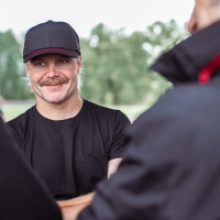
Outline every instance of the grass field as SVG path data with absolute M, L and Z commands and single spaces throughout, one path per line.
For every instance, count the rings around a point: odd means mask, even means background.
M 16 117 L 27 110 L 29 108 L 34 105 L 34 102 L 22 101 L 6 101 L 2 106 L 2 108 L 6 121 L 8 121 Z
M 16 117 L 27 110 L 29 108 L 35 104 L 33 101 L 7 101 L 2 105 L 2 109 L 6 119 L 6 121 L 8 121 Z M 128 106 L 124 105 L 120 105 L 118 106 L 106 106 L 115 109 L 121 110 L 123 112 L 132 120 L 133 120 L 145 110 L 150 106 L 144 105 L 136 105 Z

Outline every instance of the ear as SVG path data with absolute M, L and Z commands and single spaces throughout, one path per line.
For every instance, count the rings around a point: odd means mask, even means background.
M 82 69 L 82 56 L 81 55 L 77 57 L 77 74 L 81 73 L 80 72 L 81 67 Z
M 30 65 L 29 61 L 25 64 L 26 68 L 26 73 L 29 78 L 30 75 Z

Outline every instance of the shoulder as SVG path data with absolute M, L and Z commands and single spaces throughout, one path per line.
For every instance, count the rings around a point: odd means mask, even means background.
M 29 124 L 30 118 L 29 116 L 31 112 L 32 107 L 24 113 L 13 119 L 7 122 L 6 123 L 7 126 L 12 134 L 19 145 L 20 146 L 22 142 L 22 137 L 25 130 L 25 129 L 29 130 L 29 128 L 27 127 Z
M 116 120 L 116 121 L 120 120 L 129 121 L 128 117 L 122 112 L 121 111 L 117 109 L 113 109 L 108 107 L 102 106 L 98 104 L 85 100 L 87 104 L 87 108 L 90 109 L 88 110 L 99 117 L 103 118 L 101 119 L 107 118 L 111 120 Z
M 169 91 L 161 98 L 155 107 L 155 109 L 162 108 L 165 110 L 165 113 L 171 113 L 174 117 L 187 118 L 192 120 L 199 116 L 209 116 L 205 113 L 208 111 L 218 114 L 220 114 L 215 110 L 220 108 L 220 96 L 218 96 L 220 89 L 220 80 L 219 85 L 215 86 L 215 81 L 214 81 L 207 84 L 203 85 L 196 83 L 192 83 L 187 85 L 183 85 Z
M 210 109 L 211 109 L 215 106 L 220 106 L 220 98 L 217 94 L 220 92 L 220 88 L 214 87 L 213 88 L 212 83 L 205 85 L 200 85 L 196 83 L 191 83 L 193 84 L 183 85 L 179 86 L 173 89 L 168 90 L 149 111 L 152 114 L 157 111 L 160 115 L 167 114 L 171 114 L 174 116 L 182 116 L 183 117 L 187 115 L 189 117 L 194 117 L 194 111 L 199 110 L 197 113 L 205 114 L 203 113 Z
M 15 129 L 24 126 L 28 121 L 32 114 L 31 114 L 33 107 L 32 107 L 26 111 L 15 118 L 5 123 L 7 124 L 7 125 L 13 129 Z
M 108 107 L 103 106 L 96 103 L 91 102 L 91 101 L 86 100 L 84 101 L 88 104 L 87 105 L 90 110 L 94 110 L 100 112 L 111 114 L 115 114 L 115 113 L 119 112 L 119 110 L 113 109 L 112 109 Z
M 132 134 L 134 131 L 140 134 L 144 132 L 140 132 L 147 129 L 148 134 L 157 131 L 157 133 L 161 132 L 164 133 L 170 129 L 173 133 L 177 132 L 181 132 L 185 130 L 189 131 L 196 130 L 200 127 L 206 126 L 211 126 L 211 124 L 215 124 L 220 123 L 220 115 L 219 111 L 220 107 L 220 98 L 217 94 L 220 92 L 220 88 L 213 86 L 212 87 L 212 83 L 205 85 L 199 85 L 194 83 L 176 87 L 168 91 L 162 96 L 159 99 L 152 107 L 144 112 L 133 124 L 132 128 L 130 128 Z

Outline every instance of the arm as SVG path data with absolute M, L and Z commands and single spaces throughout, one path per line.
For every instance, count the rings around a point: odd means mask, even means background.
M 62 207 L 67 206 L 77 206 L 85 203 L 89 203 L 93 198 L 94 197 L 94 193 L 89 193 L 89 194 L 77 197 L 78 198 L 68 199 L 70 200 L 57 201 L 57 204 L 60 204 L 58 205 Z
M 61 201 L 57 201 L 57 203 L 61 210 L 63 216 L 63 220 L 72 220 L 76 219 L 77 216 L 79 212 L 83 209 L 88 205 L 89 205 L 92 200 L 94 196 L 94 193 L 90 193 L 90 194 L 85 195 L 72 199 Z
M 108 163 L 108 178 L 117 171 L 118 167 L 120 164 L 122 160 L 122 155 L 126 148 L 126 144 L 125 129 L 131 124 L 128 118 L 122 112 L 118 111 L 115 118 L 114 133 L 112 144 L 110 152 L 110 159 Z
M 117 169 L 122 160 L 122 158 L 115 158 L 117 159 L 113 159 L 109 161 L 108 166 L 108 178 L 117 171 Z
M 92 193 L 72 199 L 68 200 L 61 201 L 57 201 L 57 203 L 60 208 L 62 212 L 63 218 L 65 220 L 71 220 L 76 219 L 76 218 L 80 211 L 90 204 L 94 196 L 94 193 Z M 109 161 L 108 166 L 108 178 L 114 173 L 115 173 L 122 159 L 123 158 L 117 158 Z
M 108 165 L 107 177 L 109 178 L 113 173 L 115 173 L 122 159 L 121 157 L 125 147 L 124 132 L 125 127 L 127 127 L 130 123 L 127 117 L 119 111 L 118 111 L 116 116 L 115 119 L 115 125 L 114 132 L 115 130 L 111 151 L 111 155 L 112 159 L 109 160 Z M 62 201 L 57 202 L 63 214 L 64 220 L 74 219 L 82 209 L 89 205 L 94 196 L 94 192 L 80 197 L 68 200 Z

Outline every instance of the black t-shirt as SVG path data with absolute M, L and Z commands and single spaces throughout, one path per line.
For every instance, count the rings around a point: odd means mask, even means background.
M 35 106 L 28 110 L 23 114 L 8 123 L 16 139 L 23 151 L 28 161 L 44 181 L 55 199 L 67 199 L 88 193 L 94 190 L 97 183 L 99 181 L 107 176 L 108 161 L 112 159 L 121 157 L 125 149 L 125 144 L 124 130 L 129 124 L 128 118 L 120 111 L 99 106 L 88 101 L 84 100 L 83 107 L 76 117 L 64 120 L 55 121 L 45 118 L 38 113 Z

